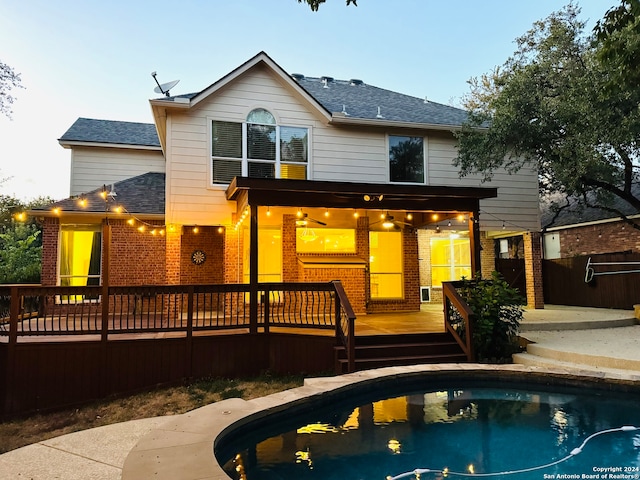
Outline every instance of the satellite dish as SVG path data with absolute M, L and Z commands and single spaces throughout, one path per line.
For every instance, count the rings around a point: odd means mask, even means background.
M 154 70 L 151 74 L 155 81 L 156 81 L 157 87 L 154 88 L 154 92 L 166 95 L 167 97 L 171 96 L 169 92 L 175 85 L 179 83 L 179 79 L 162 84 L 159 83 L 156 77 L 156 73 Z

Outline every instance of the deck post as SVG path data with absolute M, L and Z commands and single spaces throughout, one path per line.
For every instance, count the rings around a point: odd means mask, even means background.
M 250 265 L 250 333 L 257 333 L 258 315 L 258 230 L 258 206 L 251 206 L 250 210 L 250 257 L 249 261 Z
M 187 378 L 192 378 L 193 366 L 193 357 L 192 353 L 193 347 L 193 326 L 194 306 L 195 296 L 194 291 L 195 289 L 193 285 L 189 285 L 187 289 L 188 306 L 187 307 L 187 320 L 186 343 L 185 354 L 186 352 L 186 371 L 185 373 Z
M 111 227 L 108 222 L 108 218 L 104 220 L 102 231 L 103 250 L 102 267 L 101 306 L 101 345 L 103 350 L 101 371 L 102 375 L 102 397 L 109 391 L 109 370 L 108 366 L 109 362 L 108 341 L 109 319 L 109 272 L 110 256 L 111 234 Z
M 7 367 L 4 402 L 5 400 L 4 412 L 8 413 L 12 411 L 15 379 L 15 374 L 17 334 L 17 327 L 20 310 L 21 300 L 18 285 L 12 285 L 10 289 L 10 319 L 7 358 Z

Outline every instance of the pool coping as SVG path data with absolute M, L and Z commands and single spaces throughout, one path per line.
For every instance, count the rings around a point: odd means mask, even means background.
M 493 379 L 534 380 L 539 383 L 578 386 L 582 385 L 615 390 L 640 392 L 640 372 L 619 373 L 529 366 L 513 364 L 503 365 L 471 364 L 430 364 L 367 370 L 339 376 L 306 379 L 303 386 L 247 401 L 237 398 L 217 402 L 169 419 L 140 439 L 127 456 L 122 471 L 122 480 L 132 480 L 141 478 L 199 480 L 230 480 L 213 454 L 214 447 L 228 433 L 246 424 L 311 400 L 321 400 L 323 396 L 337 395 L 344 389 L 356 385 L 363 386 L 372 385 L 383 378 L 406 379 L 421 377 L 443 378 L 468 377 Z

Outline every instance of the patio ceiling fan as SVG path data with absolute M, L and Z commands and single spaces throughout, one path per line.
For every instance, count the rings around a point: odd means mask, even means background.
M 309 217 L 307 213 L 305 213 L 299 212 L 297 216 L 296 223 L 297 226 L 304 226 L 308 224 L 309 222 L 324 226 L 328 225 L 326 223 L 316 219 Z
M 396 230 L 400 230 L 404 226 L 412 226 L 412 224 L 403 221 L 395 220 L 394 216 L 393 216 L 388 213 L 380 220 L 369 224 L 372 226 L 378 224 L 382 224 L 383 227 L 387 229 L 393 228 Z

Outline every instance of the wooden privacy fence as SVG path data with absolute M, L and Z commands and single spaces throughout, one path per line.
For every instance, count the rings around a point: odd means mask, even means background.
M 113 394 L 127 393 L 161 384 L 178 383 L 190 377 L 251 375 L 267 370 L 284 373 L 309 373 L 330 370 L 333 366 L 333 350 L 336 344 L 344 345 L 351 354 L 355 318 L 341 282 L 327 283 L 265 283 L 252 286 L 246 284 L 147 286 L 46 287 L 29 285 L 0 286 L 0 415 L 48 409 L 79 403 Z M 302 329 L 329 330 L 329 335 L 299 335 Z
M 627 252 L 581 256 L 562 259 L 543 260 L 543 278 L 544 300 L 547 304 L 565 305 L 589 307 L 632 309 L 635 304 L 640 304 L 640 273 L 615 273 L 624 270 L 638 270 L 637 266 L 631 266 L 625 269 L 625 264 L 633 265 L 633 262 L 640 262 L 640 254 Z M 587 264 L 590 258 L 592 264 L 601 264 L 596 266 L 595 275 L 587 275 Z M 600 265 L 606 263 L 610 265 Z

